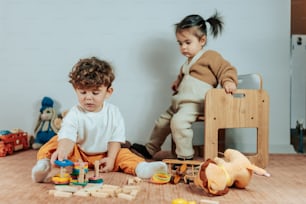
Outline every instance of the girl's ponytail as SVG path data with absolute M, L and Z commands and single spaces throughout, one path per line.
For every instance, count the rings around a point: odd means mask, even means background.
M 218 13 L 217 11 L 215 14 L 206 20 L 210 25 L 210 31 L 213 36 L 213 37 L 217 37 L 217 35 L 222 33 L 223 27 L 223 22 L 222 18 Z

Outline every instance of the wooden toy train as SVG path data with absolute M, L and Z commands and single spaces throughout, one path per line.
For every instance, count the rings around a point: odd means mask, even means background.
M 29 149 L 30 145 L 29 144 L 29 137 L 28 133 L 21 131 L 16 131 L 12 132 L 7 130 L 1 130 L 0 133 L 0 157 L 5 157 L 6 155 L 10 155 L 14 153 L 16 151 L 22 150 Z

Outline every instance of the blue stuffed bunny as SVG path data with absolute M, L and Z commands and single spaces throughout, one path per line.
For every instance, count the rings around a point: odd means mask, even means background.
M 34 149 L 38 149 L 44 144 L 50 140 L 51 138 L 57 134 L 58 130 L 54 123 L 54 121 L 57 117 L 57 115 L 56 111 L 53 107 L 54 102 L 53 101 L 50 97 L 44 97 L 42 100 L 41 104 L 40 113 L 36 126 L 34 130 L 34 143 L 32 144 L 32 148 Z

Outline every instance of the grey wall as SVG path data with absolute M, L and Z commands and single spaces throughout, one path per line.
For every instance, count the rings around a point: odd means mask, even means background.
M 110 61 L 115 68 L 117 77 L 114 85 L 115 91 L 110 101 L 119 106 L 126 120 L 127 138 L 133 142 L 143 142 L 147 141 L 155 119 L 168 107 L 171 93 L 170 86 L 185 59 L 180 55 L 173 30 L 173 25 L 187 15 L 197 13 L 207 18 L 217 10 L 224 16 L 225 24 L 223 35 L 215 40 L 209 36 L 207 48 L 217 50 L 237 68 L 240 74 L 255 72 L 261 73 L 264 80 L 264 88 L 270 93 L 270 152 L 291 152 L 289 130 L 289 72 L 290 50 L 290 0 L 256 0 L 251 1 L 237 0 L 194 0 L 190 1 L 162 0 L 147 1 L 143 0 L 127 1 L 87 0 L 46 1 L 34 0 L 2 0 L 0 4 L 0 91 L 1 95 L 0 120 L 0 129 L 20 128 L 32 133 L 37 119 L 42 96 L 51 96 L 56 102 L 55 106 L 60 111 L 66 110 L 77 102 L 67 76 L 73 65 L 81 58 L 94 55 Z M 252 140 L 237 143 L 237 147 L 244 149 L 254 145 Z

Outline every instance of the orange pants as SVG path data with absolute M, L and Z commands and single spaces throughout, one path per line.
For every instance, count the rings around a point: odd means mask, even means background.
M 128 148 L 123 148 L 118 152 L 113 171 L 121 171 L 128 174 L 135 175 L 135 169 L 139 162 L 140 162 L 144 161 L 144 159 L 131 152 Z M 74 162 L 81 160 L 88 163 L 89 168 L 93 168 L 94 166 L 94 162 L 103 158 L 107 156 L 107 153 L 103 153 L 94 155 L 88 155 L 81 150 L 78 145 L 75 145 L 73 150 L 71 154 L 69 155 L 68 159 Z M 56 151 L 58 144 L 58 136 L 54 136 L 54 137 L 40 148 L 37 154 L 37 160 L 48 158 L 50 159 L 53 152 Z

